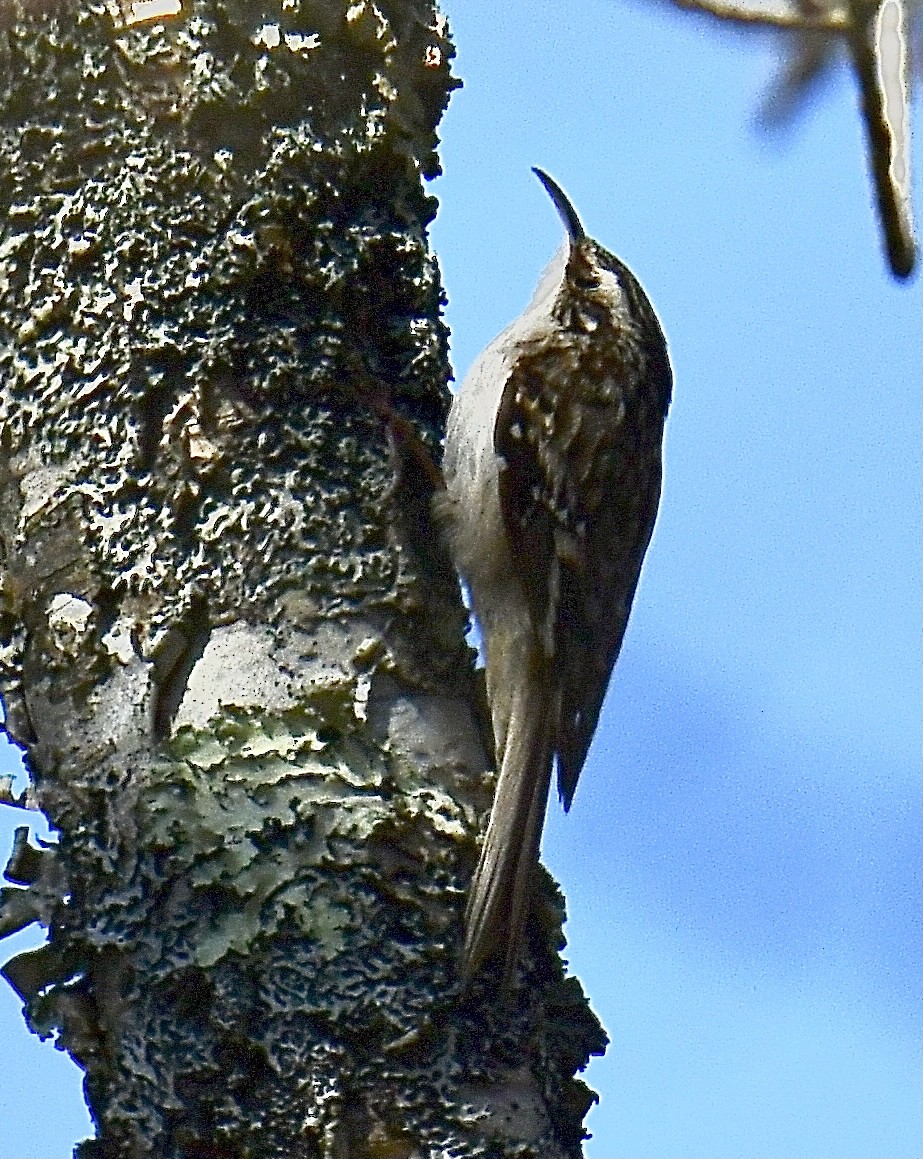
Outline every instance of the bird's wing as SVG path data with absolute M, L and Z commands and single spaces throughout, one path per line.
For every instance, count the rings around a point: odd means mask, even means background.
M 541 351 L 532 356 L 523 352 L 512 368 L 501 397 L 494 430 L 494 447 L 501 461 L 499 473 L 500 506 L 517 574 L 524 590 L 535 635 L 549 658 L 556 656 L 555 630 L 560 596 L 561 559 L 578 549 L 573 516 L 577 500 L 565 442 L 551 431 L 566 417 L 559 411 L 546 376 L 541 371 Z
M 495 448 L 503 463 L 499 479 L 501 508 L 535 631 L 552 663 L 559 710 L 552 732 L 561 798 L 568 809 L 594 732 L 607 685 L 625 632 L 643 558 L 651 536 L 659 500 L 664 409 L 660 383 L 632 395 L 612 376 L 603 385 L 570 363 L 573 353 L 541 351 L 541 373 L 527 353 L 520 357 L 504 391 L 495 428 Z M 555 382 L 568 384 L 567 392 L 551 397 Z

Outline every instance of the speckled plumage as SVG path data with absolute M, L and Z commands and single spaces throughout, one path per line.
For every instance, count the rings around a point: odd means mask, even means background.
M 618 655 L 660 498 L 662 432 L 673 385 L 665 340 L 647 296 L 627 267 L 585 233 L 567 197 L 548 176 L 536 169 L 568 229 L 568 242 L 543 275 L 529 308 L 478 357 L 454 401 L 448 423 L 444 467 L 447 491 L 438 501 L 453 558 L 470 591 L 473 609 L 482 632 L 499 778 L 493 808 L 468 903 L 461 975 L 467 982 L 489 956 L 501 954 L 506 978 L 515 968 L 529 907 L 552 768 L 557 763 L 560 796 L 569 809 L 596 725 L 611 670 Z

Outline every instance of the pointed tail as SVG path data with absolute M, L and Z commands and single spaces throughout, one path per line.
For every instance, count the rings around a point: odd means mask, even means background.
M 518 957 L 530 908 L 553 761 L 553 679 L 546 663 L 533 662 L 510 674 L 503 696 L 493 696 L 499 774 L 496 792 L 480 859 L 470 890 L 465 919 L 465 938 L 460 969 L 465 987 L 488 957 L 502 954 L 505 984 L 511 979 Z M 504 702 L 503 719 L 498 720 L 498 701 Z

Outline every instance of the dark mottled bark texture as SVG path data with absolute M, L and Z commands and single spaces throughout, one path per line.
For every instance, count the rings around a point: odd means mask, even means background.
M 437 171 L 435 130 L 452 87 L 446 26 L 425 1 L 202 0 L 163 20 L 142 3 L 3 2 L 0 8 L 0 679 L 9 735 L 23 748 L 39 804 L 61 837 L 41 853 L 19 841 L 0 918 L 4 933 L 38 919 L 50 928 L 47 948 L 13 959 L 6 970 L 37 1033 L 57 1035 L 82 1068 L 99 1138 L 78 1148 L 83 1159 L 255 1157 L 578 1156 L 588 1090 L 571 1076 L 604 1041 L 575 981 L 565 982 L 557 957 L 562 911 L 546 881 L 520 983 L 507 1004 L 484 988 L 460 1003 L 456 975 L 461 913 L 491 788 L 474 711 L 477 695 L 455 579 L 432 534 L 426 476 L 389 441 L 380 406 L 389 397 L 435 452 L 446 410 L 448 369 L 438 274 L 425 234 L 435 208 L 422 183 Z

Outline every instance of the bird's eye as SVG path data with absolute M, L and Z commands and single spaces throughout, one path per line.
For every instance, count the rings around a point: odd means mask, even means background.
M 598 289 L 600 285 L 600 278 L 590 275 L 580 276 L 574 278 L 574 283 L 577 288 L 584 291 L 592 291 Z

